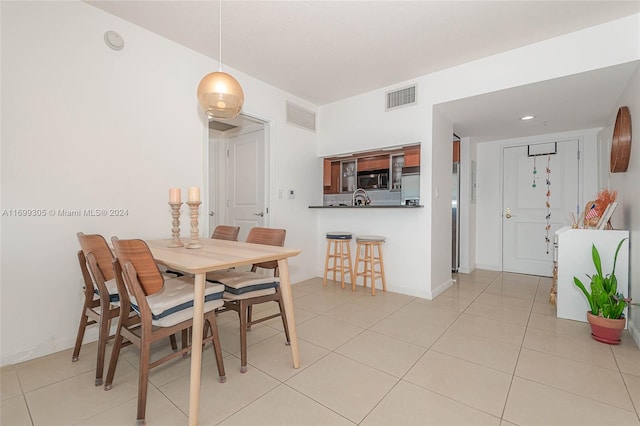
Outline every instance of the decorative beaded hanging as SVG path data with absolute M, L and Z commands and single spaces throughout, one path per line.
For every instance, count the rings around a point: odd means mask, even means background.
M 546 197 L 546 224 L 545 229 L 546 231 L 545 236 L 546 250 L 546 254 L 549 254 L 549 249 L 550 241 L 549 234 L 551 227 L 551 210 L 550 197 L 551 193 L 550 188 L 551 183 L 550 180 L 550 175 L 551 171 L 550 166 L 550 160 L 551 156 L 549 153 L 547 162 L 546 173 L 546 184 L 547 188 Z M 535 174 L 535 167 L 534 172 Z M 534 159 L 535 162 L 535 156 Z
M 535 188 L 536 188 L 536 176 L 537 172 L 536 165 L 536 156 L 533 156 L 533 178 L 532 187 Z

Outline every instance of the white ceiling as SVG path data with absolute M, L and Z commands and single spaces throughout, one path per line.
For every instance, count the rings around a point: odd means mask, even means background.
M 475 142 L 490 141 L 600 127 L 609 125 L 608 121 L 625 86 L 638 63 L 633 62 L 620 65 L 500 91 L 441 104 L 436 107 L 454 122 L 454 131 L 459 137 L 472 136 Z M 535 119 L 527 121 L 519 120 L 524 115 L 534 115 Z
M 460 64 L 640 12 L 640 1 L 251 1 L 225 0 L 222 4 L 222 63 L 318 105 L 322 105 Z M 615 102 L 631 71 L 625 68 L 581 77 L 571 91 L 563 87 L 561 98 L 553 81 L 537 87 L 522 88 L 453 103 L 443 107 L 456 124 L 460 136 L 472 136 L 475 131 L 487 134 L 489 122 L 506 123 L 515 108 L 506 106 L 514 102 L 524 108 L 523 99 L 536 100 L 536 110 L 544 111 L 548 129 L 570 130 L 576 127 L 562 128 L 558 123 L 562 121 L 583 127 L 577 115 L 573 117 L 568 110 L 593 108 L 590 122 L 602 121 L 611 112 L 595 106 L 604 94 L 610 96 L 617 90 Z M 219 57 L 219 3 L 215 1 L 87 1 L 89 4 L 215 59 Z M 491 102 L 491 107 L 473 108 L 473 101 Z M 584 95 L 587 88 L 592 91 L 596 98 Z

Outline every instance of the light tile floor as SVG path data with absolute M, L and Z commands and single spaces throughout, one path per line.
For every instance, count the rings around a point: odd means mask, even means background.
M 478 270 L 471 274 L 456 274 L 456 284 L 433 301 L 380 291 L 373 297 L 360 286 L 354 293 L 331 281 L 325 288 L 319 278 L 293 285 L 302 368 L 292 369 L 290 350 L 285 344 L 282 324 L 278 318 L 254 327 L 249 334 L 249 372 L 239 373 L 239 344 L 237 316 L 232 312 L 218 316 L 228 382 L 218 384 L 214 356 L 209 346 L 204 353 L 200 419 L 202 425 L 572 425 L 640 425 L 640 352 L 626 331 L 620 346 L 609 346 L 592 340 L 586 323 L 557 319 L 547 297 L 552 282 L 548 278 Z M 111 392 L 93 386 L 96 344 L 85 344 L 78 362 L 71 364 L 71 349 L 1 369 L 1 425 L 130 425 L 135 423 L 138 358 L 133 347 L 124 349 Z M 151 370 L 146 423 L 150 425 L 187 425 L 189 360 L 180 359 Z M 160 342 L 155 352 L 171 350 L 166 342 Z

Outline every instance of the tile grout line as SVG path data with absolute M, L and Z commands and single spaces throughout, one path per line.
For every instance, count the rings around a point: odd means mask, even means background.
M 535 296 L 534 299 L 534 303 L 531 305 L 529 314 L 525 328 L 525 331 L 522 338 L 514 366 L 506 396 L 502 411 L 500 418 L 502 420 L 509 421 L 504 418 L 512 387 L 514 381 L 516 377 L 516 372 L 522 351 L 524 343 L 527 333 L 530 321 L 533 314 L 533 310 L 535 303 Z M 540 277 L 536 286 L 536 296 L 538 290 L 540 287 Z

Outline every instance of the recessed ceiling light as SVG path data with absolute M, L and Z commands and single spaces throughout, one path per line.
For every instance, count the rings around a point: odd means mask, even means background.
M 526 115 L 522 117 L 519 119 L 523 121 L 534 119 L 536 117 L 532 115 Z

